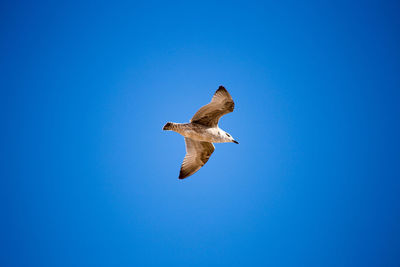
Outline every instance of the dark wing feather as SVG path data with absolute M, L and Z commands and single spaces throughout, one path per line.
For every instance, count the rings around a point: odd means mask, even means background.
M 208 142 L 196 141 L 192 139 L 185 137 L 186 151 L 186 155 L 183 161 L 180 171 L 179 179 L 183 179 L 193 174 L 199 170 L 208 160 L 211 155 L 215 149 L 213 144 Z
M 221 85 L 215 93 L 210 103 L 200 108 L 196 113 L 191 120 L 191 122 L 211 127 L 216 127 L 220 118 L 224 115 L 233 111 L 234 109 L 234 103 L 231 96 L 226 89 Z

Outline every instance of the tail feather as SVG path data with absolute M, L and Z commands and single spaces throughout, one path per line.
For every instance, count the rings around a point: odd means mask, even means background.
M 168 122 L 164 125 L 163 130 L 171 130 L 173 125 L 173 123 L 169 122 Z

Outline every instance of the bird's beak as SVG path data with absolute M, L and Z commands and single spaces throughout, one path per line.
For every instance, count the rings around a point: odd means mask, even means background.
M 238 144 L 240 143 L 235 140 L 233 140 L 234 143 Z

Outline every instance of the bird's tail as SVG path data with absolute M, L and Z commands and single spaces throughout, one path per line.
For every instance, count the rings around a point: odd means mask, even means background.
M 170 122 L 168 122 L 164 125 L 163 130 L 172 130 L 173 126 L 174 123 Z

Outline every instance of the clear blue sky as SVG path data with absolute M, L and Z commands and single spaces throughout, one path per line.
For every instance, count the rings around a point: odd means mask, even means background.
M 75 1 L 3 1 L 0 5 L 0 74 L 1 149 L 0 190 L 1 213 L 0 228 L 0 266 L 339 266 L 400 266 L 400 103 L 400 9 L 397 1 L 272 1 L 268 2 L 164 1 L 89 2 Z M 241 144 L 216 144 L 216 150 L 207 164 L 193 176 L 183 181 L 178 180 L 179 168 L 185 154 L 184 139 L 176 133 L 161 131 L 166 121 L 187 122 L 199 107 L 207 103 L 219 85 L 225 85 L 236 102 L 236 111 L 221 118 L 220 127 L 233 135 Z

